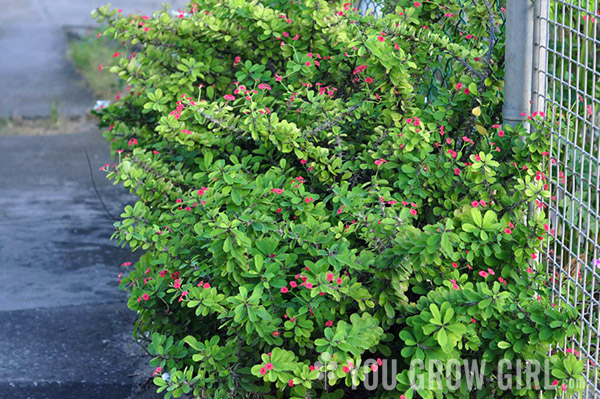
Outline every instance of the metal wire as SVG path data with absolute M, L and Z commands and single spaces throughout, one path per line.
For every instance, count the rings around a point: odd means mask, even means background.
M 428 72 L 429 79 L 425 79 L 418 92 L 425 97 L 426 106 L 433 103 L 439 92 L 440 88 L 448 88 L 448 79 L 453 75 L 452 62 L 449 60 L 444 61 L 443 57 L 439 57 L 438 62 L 442 65 L 438 67 L 429 67 Z M 381 17 L 388 12 L 393 12 L 399 0 L 358 0 L 354 2 L 360 13 L 364 15 L 371 14 L 377 17 Z M 448 38 L 452 40 L 453 38 L 458 37 L 458 32 L 467 31 L 468 19 L 468 9 L 474 6 L 473 0 L 457 0 L 461 8 L 456 21 L 450 29 L 445 32 Z M 500 0 L 490 1 L 499 11 L 501 7 Z M 502 25 L 505 22 L 504 13 L 500 12 L 501 20 Z
M 553 300 L 560 309 L 567 306 L 576 308 L 580 317 L 580 328 L 576 335 L 567 339 L 557 350 L 574 353 L 584 362 L 584 376 L 587 386 L 581 398 L 600 398 L 599 341 L 600 319 L 600 246 L 599 242 L 600 210 L 600 73 L 598 66 L 600 55 L 600 13 L 598 0 L 537 0 L 544 2 L 543 11 L 536 21 L 540 40 L 536 43 L 537 51 L 546 53 L 536 58 L 546 65 L 536 65 L 535 70 L 543 83 L 534 94 L 533 102 L 538 104 L 537 110 L 545 110 L 552 122 L 550 152 L 544 166 L 548 176 L 551 197 L 546 203 L 550 221 L 549 228 L 550 237 L 545 248 L 548 272 L 552 277 Z

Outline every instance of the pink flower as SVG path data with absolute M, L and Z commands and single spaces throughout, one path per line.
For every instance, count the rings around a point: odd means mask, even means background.
M 386 160 L 382 159 L 378 159 L 374 161 L 375 164 L 379 166 L 382 165 L 382 164 L 387 162 Z
M 552 386 L 556 386 L 560 383 L 559 382 L 558 380 L 554 380 L 552 383 Z
M 490 275 L 495 275 L 495 272 L 490 268 L 487 269 L 487 270 Z
M 210 284 L 208 283 L 204 283 L 203 286 L 204 289 L 208 289 L 210 288 Z
M 283 294 L 287 293 L 289 291 L 287 287 L 286 288 L 285 286 L 281 288 L 280 291 Z
M 384 37 L 380 35 L 380 36 L 377 37 L 377 40 L 381 42 L 384 42 L 385 40 L 385 38 Z
M 308 282 L 307 281 L 305 285 L 307 289 L 312 289 L 313 287 L 312 283 Z
M 537 259 L 537 255 L 534 253 L 531 254 L 532 259 L 535 259 L 533 260 Z
M 341 285 L 342 283 L 342 278 L 340 277 L 338 277 L 336 281 L 337 285 Z
M 365 77 L 365 82 L 369 84 L 373 82 L 373 79 L 371 77 L 367 77 L 366 79 Z
M 533 269 L 531 267 L 527 267 L 527 272 L 530 274 L 534 273 Z
M 265 375 L 267 373 L 267 369 L 264 367 L 263 366 L 260 370 L 260 374 L 263 375 Z
M 265 367 L 266 367 L 267 370 L 272 370 L 273 368 L 273 364 L 271 363 L 267 363 Z
M 174 284 L 174 288 L 179 289 L 181 286 L 181 279 L 176 279 L 178 280 L 175 280 Z
M 511 229 L 507 227 L 508 228 L 505 228 L 504 232 L 507 234 L 512 234 L 512 230 Z
M 307 163 L 307 160 L 304 159 L 299 162 L 303 165 Z
M 503 130 L 501 130 L 498 132 L 498 136 L 500 137 L 504 137 L 505 133 Z
M 332 282 L 334 278 L 334 277 L 333 273 L 328 273 L 326 277 L 328 279 L 326 280 Z
M 418 8 L 419 7 L 421 6 L 421 3 L 417 1 L 418 2 L 414 2 L 414 7 Z
M 271 191 L 271 193 L 274 193 L 279 195 L 283 193 L 283 189 L 279 189 L 273 188 Z
M 456 89 L 460 90 L 461 88 L 462 90 L 463 84 L 461 83 L 457 83 L 456 85 Z
M 114 58 L 116 58 L 120 56 L 122 54 L 119 52 L 115 52 L 113 55 Z
M 297 287 L 297 283 L 294 281 L 292 281 L 289 283 L 292 288 L 296 288 Z
M 474 201 L 470 204 L 473 205 L 471 206 L 475 208 L 479 206 L 479 202 L 478 201 Z
M 487 207 L 487 202 L 484 200 L 480 200 L 479 202 L 481 206 L 485 207 L 486 205 Z
M 481 277 L 486 278 L 487 278 L 488 274 L 486 271 L 480 271 L 479 274 Z
M 455 262 L 452 262 L 452 266 L 453 268 L 457 268 L 458 266 L 459 265 Z
M 343 372 L 347 374 L 348 372 L 349 374 L 350 369 L 346 366 L 344 366 L 342 370 L 343 370 Z
M 145 301 L 149 300 L 149 295 L 150 294 L 146 293 L 142 295 L 142 299 Z
M 325 325 L 327 327 L 331 327 L 333 325 L 333 321 L 330 320 L 326 322 Z
M 455 168 L 454 170 L 454 174 L 456 175 L 460 175 L 461 172 L 459 168 Z
M 411 215 L 416 216 L 418 212 L 417 211 L 416 209 L 411 209 L 409 212 Z
M 313 199 L 313 197 L 307 197 L 306 199 L 305 197 L 305 202 L 308 203 L 315 201 Z
M 293 379 L 291 379 L 288 381 L 288 385 L 291 387 L 295 386 L 294 385 L 294 383 Z
M 155 376 L 157 374 L 161 373 L 162 371 L 162 367 L 157 367 L 153 373 L 152 375 Z
M 372 364 L 371 367 L 370 367 L 373 372 L 376 372 L 378 370 L 378 366 L 376 364 Z
M 227 94 L 222 97 L 225 99 L 231 101 L 235 100 L 235 97 L 234 96 L 230 94 Z
M 359 73 L 364 72 L 367 68 L 367 66 L 365 65 L 361 65 L 357 67 L 356 67 L 353 73 L 355 75 Z

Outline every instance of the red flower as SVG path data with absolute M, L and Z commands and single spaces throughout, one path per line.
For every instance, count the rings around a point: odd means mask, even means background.
M 149 295 L 150 294 L 146 293 L 144 295 L 143 293 L 142 299 L 145 301 L 149 300 Z
M 356 67 L 353 73 L 355 75 L 364 71 L 368 68 L 367 67 L 366 65 L 361 65 L 357 67 Z
M 378 36 L 377 40 L 381 42 L 384 42 L 385 40 L 385 38 L 384 37 L 380 35 L 381 36 Z
M 116 58 L 120 56 L 122 54 L 119 52 L 115 52 L 113 55 L 114 58 Z

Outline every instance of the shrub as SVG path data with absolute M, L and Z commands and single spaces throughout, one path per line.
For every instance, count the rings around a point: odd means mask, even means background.
M 541 165 L 549 140 L 542 116 L 531 117 L 532 134 L 520 127 L 501 126 L 503 38 L 502 17 L 483 0 L 462 11 L 459 1 L 399 2 L 395 11 L 379 19 L 359 15 L 347 4 L 310 1 L 267 5 L 244 0 L 204 1 L 172 15 L 165 10 L 150 16 L 123 16 L 105 6 L 95 11 L 98 18 L 109 25 L 104 34 L 129 44 L 134 57 L 117 56 L 111 70 L 128 82 L 132 91 L 99 114 L 119 163 L 108 175 L 139 196 L 135 206 L 126 208 L 117 226 L 116 238 L 145 253 L 120 283 L 129 293 L 129 306 L 139 314 L 135 336 L 146 341 L 157 370 L 155 382 L 167 397 L 187 394 L 202 398 L 289 397 L 465 398 L 536 397 L 540 387 L 503 389 L 498 373 L 502 360 L 545 360 L 550 346 L 574 334 L 577 312 L 552 305 L 547 277 L 537 254 L 544 236 L 545 211 L 528 212 L 529 205 L 548 195 Z M 411 361 L 425 361 L 417 374 L 428 379 L 436 373 L 429 360 L 447 361 L 484 360 L 484 386 L 454 388 L 445 380 L 438 386 L 417 387 L 411 379 Z M 575 391 L 583 365 L 572 355 L 552 355 L 547 377 L 557 384 L 543 394 L 552 398 L 555 387 Z M 397 360 L 397 386 L 368 392 L 362 382 L 384 363 L 369 364 L 368 359 Z M 433 80 L 439 82 L 434 96 L 430 91 Z

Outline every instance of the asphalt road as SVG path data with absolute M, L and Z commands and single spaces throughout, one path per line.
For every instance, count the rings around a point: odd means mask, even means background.
M 57 107 L 62 116 L 77 116 L 89 112 L 95 102 L 82 80 L 65 57 L 66 49 L 65 29 L 75 27 L 96 26 L 96 22 L 91 17 L 91 11 L 97 7 L 109 3 L 127 13 L 138 10 L 149 15 L 154 11 L 161 8 L 161 1 L 154 0 L 0 0 L 0 117 L 21 117 L 32 118 L 49 116 L 52 107 Z M 185 6 L 184 0 L 175 0 L 171 2 L 174 8 Z
M 121 263 L 135 259 L 127 248 L 120 248 L 110 240 L 114 221 L 104 211 L 92 184 L 86 153 L 90 156 L 92 174 L 99 193 L 110 213 L 118 216 L 124 205 L 132 201 L 132 197 L 119 186 L 113 186 L 97 168 L 110 161 L 107 144 L 95 128 L 91 125 L 89 131 L 71 135 L 0 137 L 0 281 L 2 285 L 0 292 L 0 399 L 122 399 L 143 396 L 133 394 L 138 383 L 151 375 L 147 361 L 133 343 L 131 337 L 133 314 L 127 310 L 125 294 L 116 289 Z

